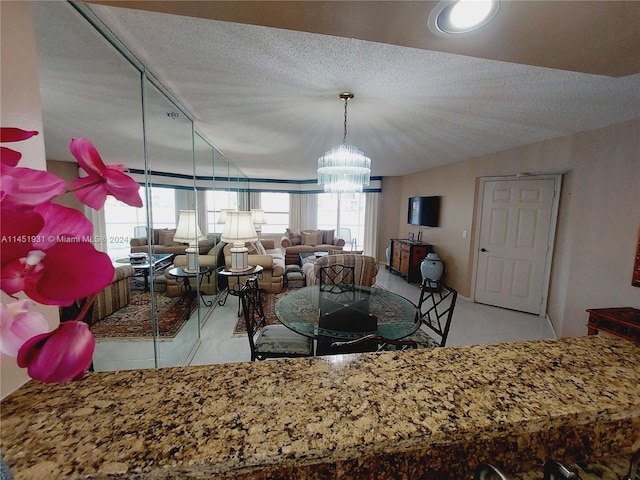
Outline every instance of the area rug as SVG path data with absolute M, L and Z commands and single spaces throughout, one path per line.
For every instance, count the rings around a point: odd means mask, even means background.
M 278 299 L 282 297 L 287 292 L 285 291 L 276 294 L 270 293 L 261 293 L 263 304 L 263 309 L 265 316 L 266 325 L 270 325 L 279 324 L 280 322 L 277 318 L 275 312 L 275 305 Z M 232 334 L 232 337 L 246 337 L 247 333 L 245 323 L 244 314 L 241 313 L 237 321 Z
M 150 339 L 153 335 L 153 329 L 150 315 L 151 305 L 151 296 L 149 292 L 133 294 L 129 305 L 124 307 L 101 320 L 91 327 L 91 331 L 96 339 L 114 338 L 123 339 Z M 197 307 L 197 302 L 191 302 L 191 306 L 178 304 L 180 298 L 171 298 L 161 294 L 156 296 L 156 303 L 159 334 L 161 338 L 174 338 Z

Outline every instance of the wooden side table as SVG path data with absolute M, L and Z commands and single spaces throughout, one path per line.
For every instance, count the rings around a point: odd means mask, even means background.
M 588 327 L 588 335 L 596 335 L 601 331 L 629 340 L 640 346 L 640 310 L 632 307 L 621 307 L 619 308 L 587 309 L 589 314 Z

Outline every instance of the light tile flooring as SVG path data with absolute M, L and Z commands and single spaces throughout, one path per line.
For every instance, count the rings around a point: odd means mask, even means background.
M 215 305 L 214 309 L 204 315 L 200 344 L 195 351 L 186 362 L 189 346 L 193 344 L 196 333 L 197 317 L 191 319 L 174 340 L 161 342 L 157 347 L 161 366 L 185 364 L 196 365 L 250 361 L 250 352 L 247 337 L 231 337 L 237 319 L 238 303 L 237 297 L 230 296 L 224 306 Z M 547 319 L 539 316 L 473 303 L 459 297 L 454 313 L 447 346 L 454 346 L 545 339 L 554 338 L 554 333 Z M 128 341 L 118 342 L 98 342 L 94 356 L 94 364 L 97 371 L 142 368 L 152 368 L 154 364 L 154 348 L 152 342 Z M 382 266 L 376 281 L 389 289 L 417 303 L 419 298 L 419 285 L 408 284 L 401 276 L 392 274 Z
M 539 316 L 469 302 L 459 297 L 454 313 L 447 346 L 454 346 L 555 338 L 554 333 L 547 319 Z M 250 352 L 247 338 L 230 338 L 237 318 L 237 299 L 231 296 L 224 307 L 217 307 L 202 329 L 201 343 L 190 364 L 196 365 L 237 362 L 250 360 Z M 392 274 L 382 266 L 376 281 L 389 289 L 418 303 L 420 293 L 418 285 L 409 284 L 400 276 Z

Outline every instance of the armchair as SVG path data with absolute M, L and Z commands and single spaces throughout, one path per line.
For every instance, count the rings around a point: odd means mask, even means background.
M 259 288 L 264 291 L 274 293 L 280 293 L 283 289 L 283 282 L 285 271 L 285 261 L 283 251 L 279 248 L 275 248 L 275 244 L 274 240 L 265 239 L 255 243 L 247 243 L 246 245 L 249 250 L 248 259 L 248 264 L 251 266 L 259 265 L 263 267 L 262 277 L 259 281 Z M 231 265 L 231 252 L 232 244 L 226 244 L 224 251 L 225 264 L 228 269 Z
M 379 267 L 377 260 L 370 256 L 355 254 L 336 254 L 319 258 L 315 263 L 304 264 L 302 268 L 307 280 L 307 285 L 320 285 L 320 268 L 338 264 L 354 267 L 355 281 L 355 285 L 372 286 L 375 282 Z
M 208 267 L 212 273 L 219 267 L 224 266 L 224 256 L 223 249 L 227 244 L 223 242 L 219 242 L 205 254 L 199 254 L 199 265 Z M 173 265 L 169 266 L 165 271 L 167 287 L 166 295 L 169 297 L 177 297 L 182 295 L 181 286 L 175 277 L 168 274 L 169 270 L 175 267 L 184 267 L 188 264 L 186 255 L 177 255 L 174 259 Z M 217 292 L 217 280 L 214 272 L 208 279 L 203 281 L 200 287 L 202 292 L 208 295 L 215 295 Z

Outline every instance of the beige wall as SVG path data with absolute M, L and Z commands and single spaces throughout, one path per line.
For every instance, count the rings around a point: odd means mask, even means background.
M 42 132 L 42 122 L 34 29 L 30 2 L 1 1 L 0 6 L 0 49 L 0 54 L 4 66 L 1 70 L 1 78 L 0 111 L 2 115 L 1 122 L 3 127 L 17 127 L 27 130 L 35 130 Z M 18 368 L 14 358 L 2 355 L 0 362 L 0 397 L 3 398 L 28 380 L 26 370 Z M 43 133 L 26 141 L 15 144 L 15 149 L 23 153 L 20 166 L 46 170 Z M 35 306 L 34 310 L 41 311 L 47 318 L 52 329 L 58 324 L 58 307 Z M 6 304 L 15 300 L 2 293 L 1 303 Z
M 515 175 L 522 172 L 539 173 L 564 173 L 549 300 L 547 310 L 559 336 L 582 335 L 586 333 L 586 309 L 619 306 L 640 306 L 640 289 L 631 286 L 631 276 L 640 219 L 640 119 L 620 124 L 538 143 L 392 179 L 385 178 L 381 203 L 388 205 L 381 217 L 380 243 L 386 245 L 391 235 L 406 238 L 409 231 L 417 232 L 417 228 L 406 224 L 407 198 L 417 195 L 442 195 L 441 227 L 423 230 L 423 239 L 433 244 L 446 265 L 448 282 L 464 296 L 469 296 L 472 291 L 474 217 L 477 182 L 480 177 Z M 383 219 L 399 218 L 400 222 L 395 231 L 390 232 Z M 467 239 L 462 238 L 463 229 L 468 231 Z M 398 191 L 386 191 L 388 185 Z M 388 207 L 395 202 L 395 209 Z

